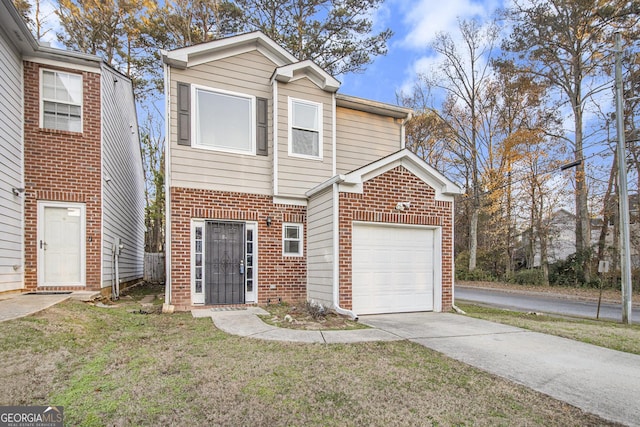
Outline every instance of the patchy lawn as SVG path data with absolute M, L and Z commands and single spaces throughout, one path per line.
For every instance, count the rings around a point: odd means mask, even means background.
M 284 303 L 272 304 L 262 307 L 270 313 L 266 315 L 259 316 L 263 321 L 274 326 L 294 329 L 311 330 L 342 330 L 365 329 L 370 327 L 352 320 L 346 316 L 339 315 L 333 312 L 323 310 L 321 306 L 314 305 L 306 301 L 300 301 L 293 304 Z
M 591 320 L 543 315 L 530 314 L 470 304 L 457 304 L 459 308 L 465 311 L 469 316 L 519 327 L 530 330 L 559 336 L 580 341 L 612 349 L 640 355 L 640 325 L 627 325 L 615 322 L 600 320 Z
M 66 424 L 89 426 L 118 425 L 307 425 L 330 426 L 458 425 L 597 426 L 613 424 L 544 395 L 477 370 L 410 342 L 388 342 L 341 345 L 277 343 L 231 336 L 216 329 L 210 319 L 193 319 L 189 313 L 169 315 L 153 314 L 153 310 L 142 310 L 139 301 L 145 292 L 136 291 L 134 298 L 123 298 L 115 308 L 102 308 L 73 301 L 62 303 L 36 315 L 0 324 L 0 405 L 64 405 Z

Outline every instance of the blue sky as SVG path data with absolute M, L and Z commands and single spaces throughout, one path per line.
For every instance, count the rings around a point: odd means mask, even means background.
M 396 104 L 396 92 L 410 88 L 419 72 L 428 72 L 439 60 L 428 47 L 439 32 L 446 32 L 453 35 L 458 33 L 458 19 L 477 18 L 482 21 L 491 17 L 496 9 L 502 5 L 502 0 L 486 0 L 482 1 L 470 0 L 387 0 L 373 18 L 378 29 L 390 28 L 395 32 L 388 45 L 388 55 L 375 59 L 363 74 L 348 74 L 337 77 L 342 83 L 340 93 Z

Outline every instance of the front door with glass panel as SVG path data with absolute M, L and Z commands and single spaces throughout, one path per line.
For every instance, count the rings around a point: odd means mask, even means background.
M 205 304 L 245 304 L 245 274 L 246 270 L 245 259 L 245 225 L 241 223 L 207 221 L 205 228 Z
M 38 277 L 40 286 L 82 285 L 84 281 L 84 205 L 74 204 L 40 203 L 38 207 Z

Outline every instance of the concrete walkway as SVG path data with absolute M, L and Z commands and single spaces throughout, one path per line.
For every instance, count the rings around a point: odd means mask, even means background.
M 28 293 L 5 295 L 0 302 L 0 322 L 11 320 L 23 317 L 39 312 L 68 299 L 75 299 L 83 301 L 90 301 L 100 296 L 100 292 L 84 291 L 77 292 L 50 294 L 39 293 L 33 294 L 26 294 Z
M 297 330 L 272 326 L 262 321 L 257 315 L 266 315 L 270 313 L 259 307 L 250 307 L 246 309 L 227 310 L 221 309 L 196 309 L 191 311 L 194 317 L 211 317 L 216 327 L 230 334 L 266 340 L 306 343 L 351 343 L 371 341 L 379 341 L 402 340 L 399 336 L 377 329 L 365 329 L 341 331 L 321 331 Z
M 529 331 L 523 329 L 449 313 L 415 313 L 362 316 L 359 321 L 374 328 L 348 331 L 301 331 L 269 326 L 256 316 L 267 312 L 259 308 L 232 311 L 192 310 L 194 317 L 210 317 L 218 328 L 230 334 L 270 340 L 316 343 L 352 343 L 368 341 L 409 340 L 485 371 L 521 384 L 609 420 L 632 426 L 640 426 L 640 356 L 621 352 L 558 337 Z

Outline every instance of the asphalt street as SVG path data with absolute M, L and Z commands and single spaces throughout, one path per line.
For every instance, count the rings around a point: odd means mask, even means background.
M 468 287 L 456 285 L 455 290 L 455 301 L 468 301 L 496 307 L 526 312 L 536 312 L 588 318 L 596 318 L 597 308 L 597 302 L 585 301 L 565 298 L 558 296 L 543 294 L 513 292 L 482 288 Z M 622 310 L 621 305 L 602 302 L 600 310 L 600 318 L 611 320 L 622 321 Z M 640 307 L 634 305 L 632 312 L 633 323 L 640 323 Z

